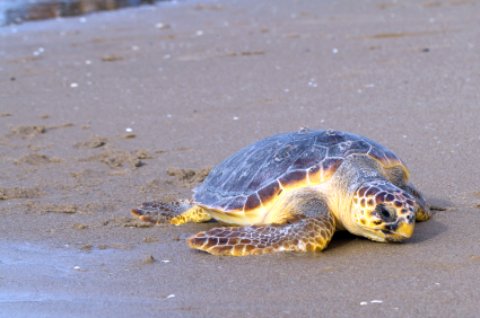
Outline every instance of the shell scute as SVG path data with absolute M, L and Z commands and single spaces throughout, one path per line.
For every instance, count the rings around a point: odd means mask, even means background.
M 313 146 L 304 151 L 289 168 L 289 170 L 295 170 L 304 169 L 307 167 L 311 167 L 318 163 L 319 162 L 319 158 L 325 158 L 327 153 L 327 148 L 325 147 L 317 147 Z
M 323 144 L 327 145 L 339 143 L 345 141 L 345 135 L 343 132 L 332 130 L 327 130 L 319 133 L 315 138 L 315 142 L 319 144 Z
M 282 192 L 282 190 L 279 183 L 275 180 L 275 181 L 261 189 L 257 192 L 258 195 L 262 202 L 266 202 L 269 201 Z
M 388 160 L 384 150 L 380 148 L 380 149 L 376 147 L 372 147 L 368 152 L 368 156 L 369 155 L 374 158 L 380 161 L 384 161 Z
M 324 174 L 325 172 L 329 172 L 333 170 L 336 170 L 338 167 L 343 161 L 343 159 L 341 158 L 328 158 L 324 160 L 323 160 L 321 164 L 323 172 L 324 170 Z
M 352 141 L 348 140 L 350 141 L 346 141 L 336 144 L 332 145 L 329 149 L 328 154 L 329 157 L 345 157 L 355 153 L 360 154 L 367 154 L 372 146 L 368 143 L 364 141 L 360 140 L 356 141 Z
M 242 210 L 245 205 L 247 198 L 244 196 L 236 196 L 238 197 L 233 197 L 233 198 L 229 200 L 229 202 L 226 206 L 226 210 Z
M 281 182 L 282 186 L 287 187 L 296 183 L 299 182 L 306 180 L 306 175 L 307 171 L 305 170 L 296 170 L 287 173 L 279 178 L 280 184 Z
M 260 206 L 261 205 L 261 201 L 257 193 L 253 193 L 247 197 L 247 199 L 245 203 L 245 210 L 252 210 Z

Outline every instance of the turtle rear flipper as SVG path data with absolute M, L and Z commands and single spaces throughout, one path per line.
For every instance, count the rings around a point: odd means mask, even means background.
M 181 225 L 189 222 L 200 223 L 209 221 L 213 218 L 212 217 L 205 209 L 199 206 L 195 205 L 179 215 L 176 216 L 170 220 L 170 223 L 174 225 Z
M 290 224 L 260 226 L 238 227 L 229 227 L 215 228 L 208 231 L 198 233 L 187 240 L 188 244 L 191 248 L 202 250 L 214 255 L 222 255 L 239 256 L 263 254 L 281 251 L 303 252 L 308 251 L 321 251 L 327 246 L 335 230 L 335 223 L 333 218 L 329 215 L 322 215 L 321 217 L 313 218 L 302 218 Z
M 192 206 L 190 201 L 186 200 L 180 200 L 169 202 L 158 201 L 154 201 L 142 203 L 140 207 L 131 210 L 132 215 L 136 216 L 141 220 L 146 222 L 157 223 L 155 224 L 168 223 L 179 225 L 188 222 L 204 222 L 210 220 L 211 217 L 205 210 L 198 206 Z

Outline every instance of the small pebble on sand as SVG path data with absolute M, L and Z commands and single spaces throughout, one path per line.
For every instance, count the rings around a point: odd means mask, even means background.
M 156 24 L 155 23 L 155 28 L 160 29 L 167 29 L 171 27 L 167 24 L 160 22 Z
M 39 56 L 45 52 L 45 49 L 42 47 L 37 48 L 33 53 L 33 56 Z
M 314 78 L 313 78 L 309 80 L 308 85 L 309 87 L 313 87 L 314 88 L 318 87 L 318 84 Z
M 156 259 L 151 255 L 147 256 L 143 261 L 143 264 L 152 264 L 156 262 Z

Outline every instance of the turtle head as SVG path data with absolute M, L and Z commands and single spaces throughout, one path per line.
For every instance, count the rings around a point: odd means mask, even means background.
M 415 214 L 417 207 L 415 200 L 411 195 L 390 183 L 381 181 L 364 183 L 358 188 L 353 197 L 351 212 L 352 219 L 355 229 L 354 233 L 376 241 L 398 242 L 412 237 L 415 224 Z

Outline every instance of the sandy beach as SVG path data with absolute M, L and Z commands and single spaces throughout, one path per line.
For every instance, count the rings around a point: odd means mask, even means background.
M 0 28 L 0 316 L 5 317 L 462 317 L 477 317 L 480 310 L 480 168 L 480 69 L 480 3 L 475 1 L 262 1 L 184 1 Z M 214 227 L 214 223 L 152 226 L 134 219 L 129 211 L 144 201 L 188 198 L 210 168 L 245 145 L 274 134 L 302 128 L 344 130 L 364 135 L 389 147 L 409 165 L 413 181 L 433 205 L 445 208 L 435 213 L 431 221 L 418 224 L 413 238 L 403 244 L 382 244 L 339 232 L 325 251 L 317 254 L 280 254 L 246 257 L 218 257 L 191 250 L 185 244 L 186 236 Z

